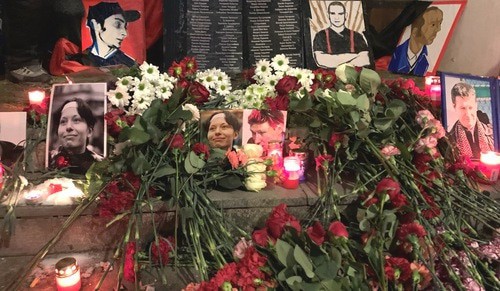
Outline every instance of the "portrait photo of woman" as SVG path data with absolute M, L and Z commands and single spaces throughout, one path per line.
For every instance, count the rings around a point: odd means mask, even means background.
M 218 110 L 212 111 L 205 111 L 201 113 L 202 131 L 202 141 L 207 143 L 211 149 L 217 148 L 226 151 L 232 148 L 241 146 L 241 126 L 242 110 Z
M 88 84 L 76 84 L 54 85 L 52 92 L 47 137 L 46 167 L 53 169 L 69 168 L 70 173 L 79 174 L 85 174 L 86 172 L 94 162 L 102 160 L 106 153 L 104 117 L 106 101 L 106 83 L 90 83 Z

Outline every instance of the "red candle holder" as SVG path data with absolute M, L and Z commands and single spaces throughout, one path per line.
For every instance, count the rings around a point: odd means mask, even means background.
M 425 89 L 426 95 L 430 97 L 431 102 L 434 106 L 439 107 L 441 104 L 441 81 L 439 76 L 428 76 L 426 77 L 425 78 Z
M 289 189 L 294 189 L 298 188 L 299 184 L 300 174 L 300 160 L 298 157 L 294 156 L 289 156 L 291 157 L 285 157 L 283 162 L 284 164 L 284 169 L 286 178 L 284 182 L 283 183 L 283 187 Z
M 500 170 L 500 153 L 492 152 L 494 151 L 488 151 L 490 152 L 481 153 L 480 162 L 480 170 L 485 176 L 488 182 L 493 183 L 495 183 L 498 179 L 499 174 Z
M 67 257 L 58 261 L 55 266 L 56 276 L 56 283 L 58 291 L 78 291 L 81 289 L 81 285 L 80 268 L 75 258 L 71 257 Z

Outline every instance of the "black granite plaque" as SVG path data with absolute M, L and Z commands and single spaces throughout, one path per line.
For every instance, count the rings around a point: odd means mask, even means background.
M 277 54 L 284 54 L 290 58 L 290 62 L 292 66 L 303 66 L 302 22 L 301 11 L 301 1 L 293 0 L 246 0 L 244 7 L 244 26 L 246 30 L 245 47 L 246 57 L 245 62 L 245 66 L 250 66 L 260 59 L 270 59 Z

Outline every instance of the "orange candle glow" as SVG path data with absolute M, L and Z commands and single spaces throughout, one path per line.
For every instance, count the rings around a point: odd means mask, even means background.
M 41 90 L 34 90 L 36 91 L 32 91 L 28 92 L 29 97 L 29 101 L 31 105 L 42 105 L 43 102 L 45 98 L 45 92 Z
M 490 152 L 481 153 L 480 162 L 481 160 L 481 171 L 486 177 L 490 182 L 496 182 L 498 179 L 498 177 L 500 169 L 500 153 L 492 152 L 494 151 L 488 151 Z
M 56 283 L 58 291 L 77 291 L 81 289 L 81 285 L 80 268 L 77 263 L 75 258 L 71 257 L 67 257 L 58 261 L 55 266 L 56 270 Z
M 300 175 L 300 160 L 298 157 L 294 156 L 289 156 L 291 157 L 286 157 L 284 160 L 284 167 L 286 178 L 284 182 L 283 183 L 283 187 L 289 189 L 294 189 L 298 188 Z

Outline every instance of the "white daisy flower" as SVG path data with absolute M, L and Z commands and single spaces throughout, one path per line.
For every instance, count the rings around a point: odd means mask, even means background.
M 154 81 L 159 79 L 160 73 L 159 69 L 157 66 L 144 62 L 144 63 L 140 65 L 139 69 L 141 70 L 141 74 L 143 78 L 149 81 Z
M 289 67 L 289 59 L 283 54 L 279 54 L 272 58 L 271 66 L 272 66 L 274 70 L 282 72 L 286 72 Z
M 124 76 L 126 77 L 118 78 L 118 82 L 117 80 L 116 85 L 118 87 L 126 88 L 124 89 L 129 90 L 133 88 L 139 81 L 139 79 L 135 77 L 129 76 Z
M 254 78 L 259 79 L 265 78 L 271 74 L 272 74 L 272 70 L 269 61 L 264 59 L 265 60 L 259 60 L 256 64 L 256 66 Z
M 218 83 L 215 89 L 217 94 L 221 95 L 222 96 L 226 96 L 230 93 L 232 88 L 230 83 L 226 82 L 221 82 L 219 83 Z
M 129 101 L 131 97 L 126 89 L 125 89 L 121 87 L 117 87 L 115 90 L 111 90 L 106 93 L 107 96 L 109 101 L 112 105 L 122 109 L 129 104 Z

